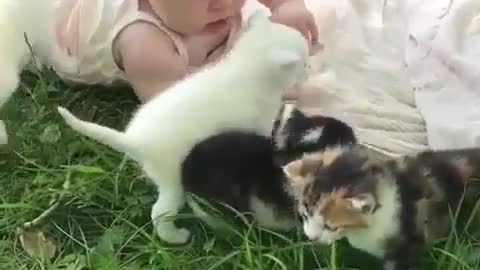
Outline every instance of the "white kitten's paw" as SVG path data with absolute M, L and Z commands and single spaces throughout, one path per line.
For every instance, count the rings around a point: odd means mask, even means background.
M 189 239 L 191 234 L 189 230 L 182 228 L 174 230 L 164 231 L 166 230 L 160 230 L 163 228 L 159 227 L 161 228 L 157 228 L 157 234 L 161 240 L 162 240 L 170 244 L 183 244 L 187 243 Z
M 4 145 L 8 143 L 8 137 L 5 125 L 3 120 L 0 120 L 0 145 Z

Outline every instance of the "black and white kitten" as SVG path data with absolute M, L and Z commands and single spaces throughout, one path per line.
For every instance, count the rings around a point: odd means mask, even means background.
M 239 131 L 226 132 L 209 138 L 201 142 L 194 147 L 183 163 L 182 170 L 182 180 L 184 188 L 188 191 L 206 199 L 224 203 L 241 212 L 251 212 L 259 225 L 273 229 L 290 230 L 296 223 L 293 208 L 293 200 L 285 190 L 286 181 L 282 169 L 282 164 L 278 164 L 274 161 L 279 157 L 282 163 L 299 158 L 305 153 L 324 151 L 328 148 L 342 148 L 355 143 L 355 137 L 351 128 L 342 122 L 332 118 L 308 117 L 290 105 L 284 105 L 274 123 L 274 127 L 271 138 L 250 133 Z M 272 138 L 285 138 L 288 143 L 280 145 L 278 140 L 274 143 Z M 316 138 L 308 137 L 312 130 L 316 132 Z M 307 136 L 308 140 L 303 140 Z
M 385 269 L 404 269 L 415 264 L 419 253 L 424 247 L 427 238 L 445 236 L 450 225 L 449 210 L 455 212 L 470 177 L 480 175 L 480 148 L 472 149 L 436 151 L 423 152 L 418 155 L 380 161 L 372 159 L 368 154 L 367 149 L 358 145 L 335 156 L 320 153 L 310 154 L 285 166 L 284 170 L 289 179 L 290 192 L 296 199 L 299 214 L 303 217 L 303 231 L 309 239 L 325 244 L 346 237 L 351 245 L 384 260 Z
M 288 162 L 298 158 L 304 154 L 320 151 L 348 148 L 357 143 L 356 137 L 353 129 L 345 123 L 337 119 L 331 117 L 317 116 L 308 116 L 303 113 L 292 104 L 284 104 L 281 109 L 274 123 L 273 128 L 272 136 L 275 149 L 275 157 L 278 165 L 283 166 Z
M 223 203 L 243 213 L 251 213 L 258 224 L 271 229 L 290 230 L 295 224 L 292 200 L 284 190 L 285 177 L 281 168 L 273 163 L 273 149 L 270 137 L 239 131 L 232 131 L 213 136 L 201 142 L 194 147 L 183 163 L 182 168 L 182 184 L 187 191 L 207 200 Z

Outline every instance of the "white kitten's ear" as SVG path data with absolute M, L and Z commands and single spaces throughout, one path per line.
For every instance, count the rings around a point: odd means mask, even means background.
M 282 50 L 274 50 L 276 49 L 269 51 L 267 56 L 269 60 L 273 67 L 287 68 L 295 65 L 302 60 L 302 57 L 299 55 L 290 51 Z
M 361 194 L 353 197 L 349 199 L 352 208 L 362 213 L 367 214 L 373 213 L 376 209 L 377 208 L 377 204 L 375 198 L 373 195 L 374 194 L 366 193 L 365 194 Z
M 247 24 L 248 28 L 259 25 L 266 25 L 270 22 L 268 17 L 266 13 L 260 10 L 259 10 L 255 12 L 248 18 Z

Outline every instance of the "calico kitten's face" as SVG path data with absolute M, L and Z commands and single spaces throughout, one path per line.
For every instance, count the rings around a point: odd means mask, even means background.
M 309 239 L 327 244 L 369 226 L 369 219 L 377 206 L 375 194 L 375 182 L 371 176 L 369 170 L 361 165 L 366 161 L 357 156 L 353 157 L 345 156 L 338 150 L 329 149 L 321 153 L 306 155 L 301 159 L 292 162 L 285 166 L 284 170 L 290 181 L 288 189 L 296 200 L 298 213 L 302 217 L 304 232 Z

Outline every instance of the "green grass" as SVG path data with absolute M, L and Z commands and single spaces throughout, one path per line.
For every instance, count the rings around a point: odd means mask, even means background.
M 0 270 L 19 269 L 136 269 L 205 269 L 312 270 L 316 268 L 339 269 L 343 266 L 355 269 L 378 269 L 378 264 L 372 259 L 342 243 L 329 248 L 312 245 L 303 238 L 301 231 L 284 234 L 262 230 L 251 224 L 239 225 L 210 211 L 215 229 L 188 214 L 188 209 L 179 221 L 195 232 L 193 240 L 185 246 L 169 246 L 158 240 L 153 233 L 150 218 L 150 209 L 155 199 L 155 189 L 145 178 L 135 164 L 120 154 L 78 135 L 64 125 L 56 112 L 56 105 L 63 105 L 80 117 L 117 128 L 122 128 L 137 105 L 137 101 L 128 89 L 109 89 L 98 87 L 70 87 L 58 81 L 57 77 L 47 72 L 29 71 L 23 73 L 23 83 L 12 99 L 2 111 L 2 117 L 6 117 L 10 139 L 9 146 L 0 150 Z M 468 230 L 457 231 L 446 241 L 442 241 L 425 251 L 420 269 L 480 269 L 479 230 L 471 230 L 479 224 L 474 218 Z M 62 195 L 61 205 L 41 225 L 40 229 L 57 244 L 57 254 L 51 261 L 30 257 L 22 248 L 18 240 L 17 229 L 24 223 L 33 219 L 49 207 L 52 199 Z M 66 192 L 62 186 L 67 179 L 71 185 Z

